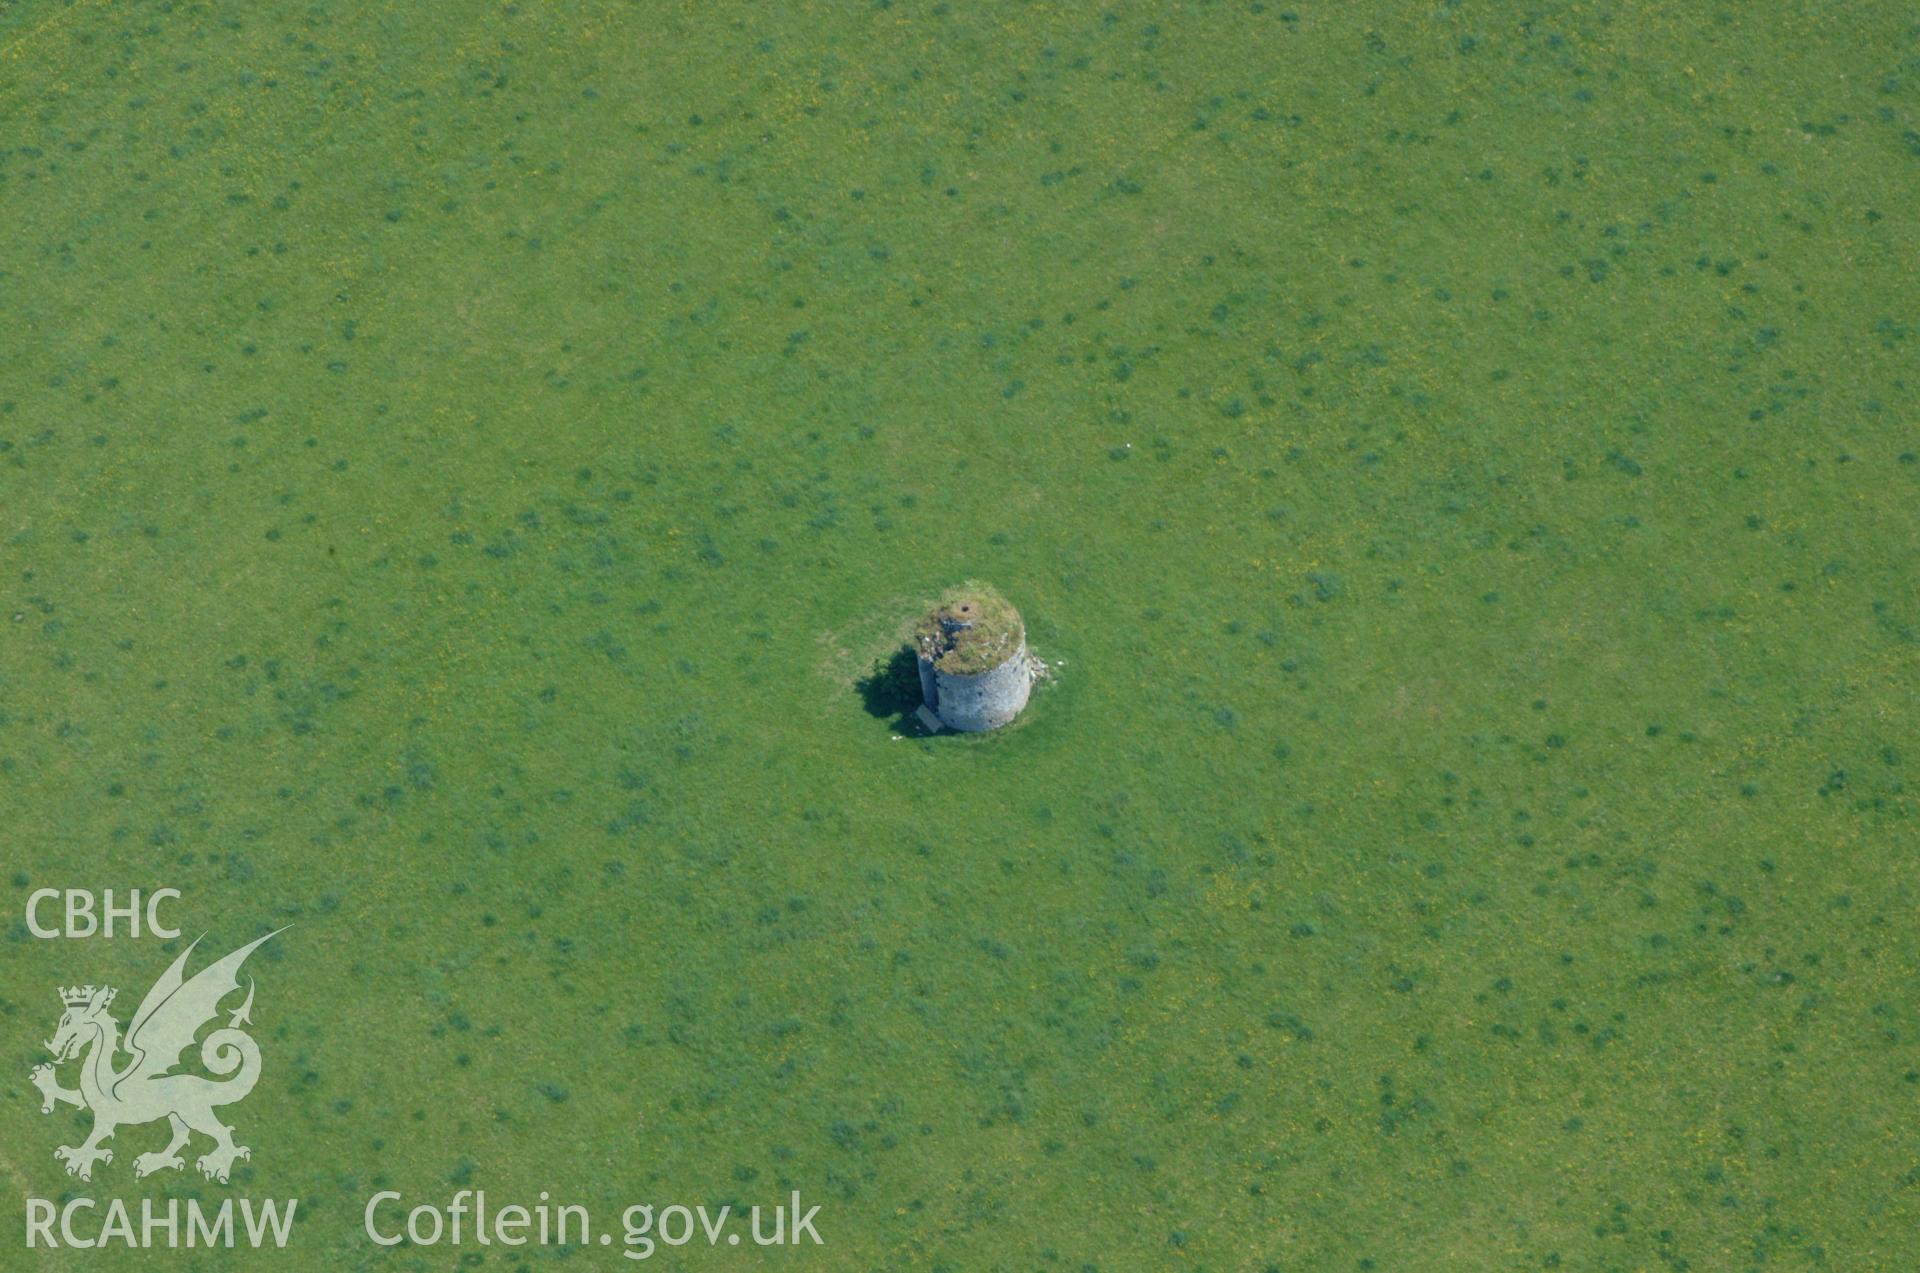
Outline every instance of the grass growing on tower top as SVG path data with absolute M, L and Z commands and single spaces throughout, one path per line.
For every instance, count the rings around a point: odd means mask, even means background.
M 991 587 L 971 581 L 947 592 L 914 627 L 914 645 L 919 654 L 948 675 L 979 675 L 1001 665 L 1019 649 L 1025 636 L 1021 618 L 1016 608 Z

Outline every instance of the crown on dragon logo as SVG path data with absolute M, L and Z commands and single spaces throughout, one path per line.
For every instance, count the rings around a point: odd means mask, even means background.
M 100 1006 L 104 1007 L 111 1003 L 118 991 L 111 988 L 96 988 L 92 983 L 84 986 L 66 987 L 61 988 L 61 996 L 64 1003 L 71 1007 L 80 1007 L 89 1005 L 92 1001 L 97 989 L 105 990 Z

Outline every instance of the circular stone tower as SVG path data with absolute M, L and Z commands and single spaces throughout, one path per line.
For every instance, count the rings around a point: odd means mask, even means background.
M 1024 708 L 1041 665 L 1026 649 L 1023 623 L 1017 610 L 991 588 L 973 582 L 950 592 L 916 624 L 914 639 L 924 703 L 946 728 L 968 732 L 989 730 L 1010 722 Z

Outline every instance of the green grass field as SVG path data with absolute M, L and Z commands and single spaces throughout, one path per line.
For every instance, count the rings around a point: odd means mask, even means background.
M 1920 757 L 1920 20 L 1903 4 L 1357 3 L 274 4 L 20 0 L 0 12 L 0 1266 L 10 1270 L 628 1268 L 619 1248 L 377 1247 L 361 1229 L 370 1194 L 580 1202 L 607 1224 L 628 1204 L 819 1203 L 820 1247 L 659 1250 L 653 1267 L 869 1270 L 1904 1270 L 1920 1266 L 1920 860 L 1914 780 Z M 185 1172 L 133 1179 L 164 1126 L 125 1127 L 89 1184 L 53 1159 L 92 1123 L 29 1085 L 73 982 L 119 985 L 121 1019 L 192 936 L 210 957 L 289 923 L 253 960 L 262 1079 L 229 1118 L 253 1153 L 225 1186 Z M 1056 675 L 1009 730 L 919 737 L 890 679 L 906 628 L 944 588 L 973 577 L 1003 590 Z M 24 1199 L 298 1198 L 285 1252 L 27 1249 Z M 37 940 L 26 924 L 34 889 L 170 887 L 182 940 Z

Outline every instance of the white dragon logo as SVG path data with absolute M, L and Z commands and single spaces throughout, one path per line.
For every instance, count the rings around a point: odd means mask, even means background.
M 201 1028 L 216 1017 L 220 1000 L 239 989 L 237 973 L 247 956 L 282 929 L 255 940 L 186 980 L 182 971 L 200 939 L 189 945 L 150 989 L 128 1026 L 124 1048 L 133 1058 L 121 1069 L 113 1066 L 121 1045 L 119 1027 L 108 1011 L 117 990 L 89 985 L 61 990 L 66 1009 L 48 1046 L 55 1062 L 36 1066 L 29 1077 L 43 1095 L 42 1113 L 51 1113 L 58 1102 L 93 1110 L 95 1122 L 84 1144 L 54 1150 L 69 1174 L 90 1181 L 95 1162 L 112 1163 L 113 1152 L 101 1146 L 120 1127 L 167 1118 L 172 1138 L 164 1150 L 139 1154 L 135 1161 L 135 1177 L 185 1166 L 179 1152 L 195 1131 L 214 1140 L 214 1148 L 196 1161 L 202 1175 L 226 1184 L 235 1159 L 251 1157 L 249 1148 L 234 1143 L 231 1130 L 214 1115 L 215 1107 L 233 1104 L 251 1093 L 261 1069 L 259 1046 L 238 1027 L 249 1023 L 255 988 L 250 977 L 245 1001 L 230 1013 L 227 1026 L 210 1032 L 200 1046 L 201 1063 L 223 1081 L 173 1071 Z M 85 1051 L 77 1090 L 61 1087 L 53 1069 Z

